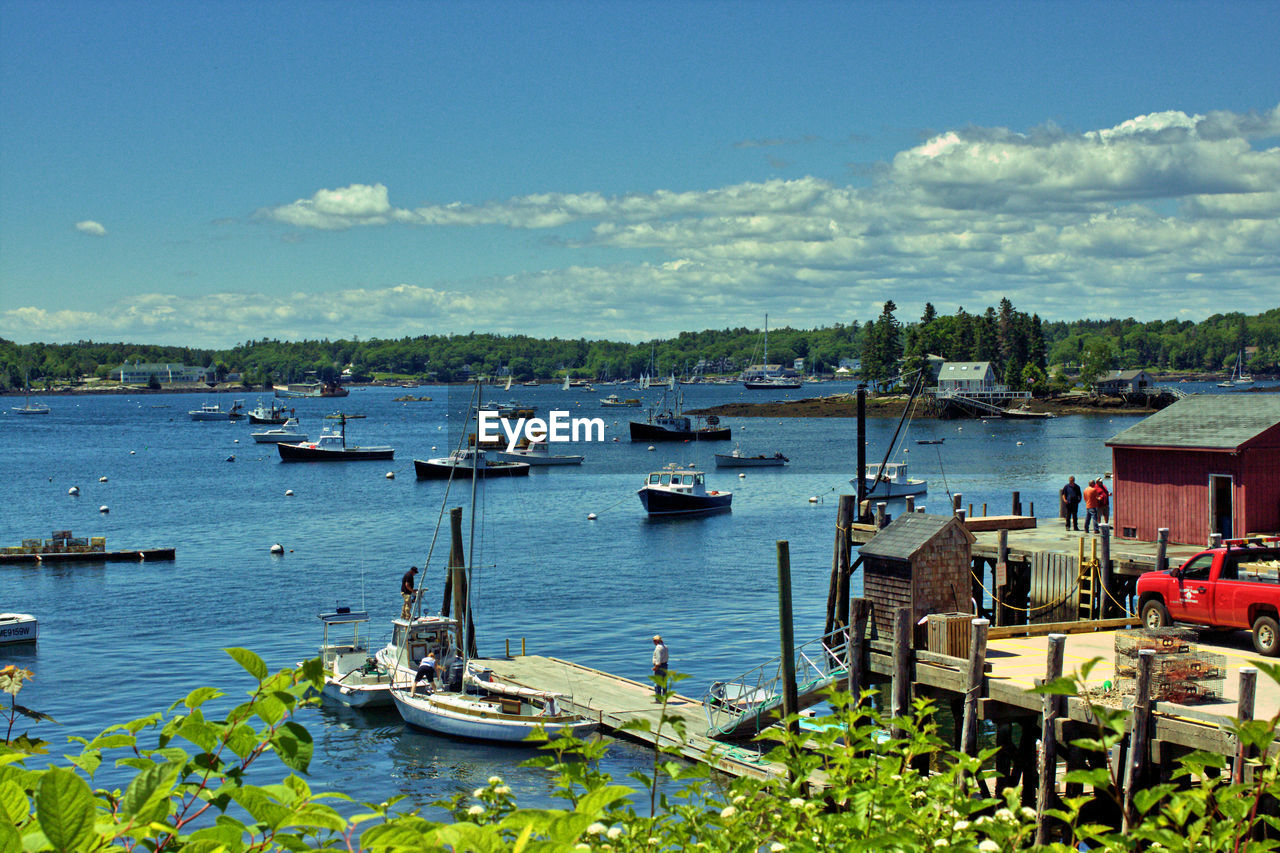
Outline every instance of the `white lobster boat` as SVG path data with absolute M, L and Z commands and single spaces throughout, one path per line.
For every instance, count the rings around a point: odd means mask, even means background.
M 19 613 L 0 613 L 0 645 L 24 643 L 36 643 L 38 635 L 38 621 L 34 615 Z

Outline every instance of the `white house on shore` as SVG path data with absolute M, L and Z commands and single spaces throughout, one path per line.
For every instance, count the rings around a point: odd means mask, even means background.
M 937 385 L 939 393 L 1000 392 L 1007 390 L 1004 386 L 997 384 L 995 374 L 990 362 L 944 362 L 938 374 Z
M 147 385 L 153 376 L 163 385 L 204 383 L 216 380 L 216 371 L 211 367 L 206 368 L 189 366 L 179 363 L 159 363 L 128 362 L 111 371 L 110 378 L 129 385 Z

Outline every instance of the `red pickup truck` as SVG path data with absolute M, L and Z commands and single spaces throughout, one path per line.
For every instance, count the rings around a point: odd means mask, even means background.
M 1280 655 L 1280 536 L 1262 539 L 1228 540 L 1221 547 L 1205 550 L 1193 556 L 1177 569 L 1144 573 L 1137 581 L 1138 606 L 1143 623 L 1147 628 L 1160 628 L 1178 622 L 1220 629 L 1252 629 L 1254 648 L 1264 656 Z

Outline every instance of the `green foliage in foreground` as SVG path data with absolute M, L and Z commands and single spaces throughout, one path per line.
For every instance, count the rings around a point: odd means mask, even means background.
M 1074 850 L 1081 843 L 1094 850 L 1267 850 L 1276 845 L 1251 839 L 1272 817 L 1258 817 L 1259 802 L 1280 792 L 1275 759 L 1257 765 L 1251 782 L 1233 785 L 1215 773 L 1222 760 L 1198 754 L 1185 763 L 1178 785 L 1157 785 L 1137 794 L 1127 835 L 1081 817 L 1085 799 L 1069 800 L 1053 813 L 1057 843 L 1034 846 L 1035 813 L 1019 806 L 1021 791 L 1011 790 L 1002 801 L 980 794 L 993 749 L 974 759 L 955 753 L 940 742 L 927 702 L 918 701 L 912 718 L 894 721 L 902 736 L 884 740 L 887 719 L 836 694 L 835 711 L 813 749 L 788 740 L 768 757 L 787 766 L 791 780 L 822 777 L 826 786 L 816 794 L 799 781 L 714 780 L 676 757 L 684 734 L 676 717 L 660 717 L 670 746 L 655 750 L 652 771 L 633 774 L 637 787 L 616 784 L 596 768 L 605 744 L 564 738 L 545 743 L 530 763 L 553 776 L 563 808 L 521 809 L 496 775 L 484 787 L 440 804 L 452 817 L 441 822 L 396 810 L 397 798 L 379 804 L 357 803 L 339 793 L 314 793 L 303 779 L 311 756 L 312 738 L 291 718 L 322 679 L 318 660 L 271 675 L 260 657 L 243 648 L 227 651 L 257 681 L 247 700 L 216 720 L 203 715 L 202 706 L 224 694 L 201 687 L 164 712 L 108 728 L 94 739 L 71 738 L 80 749 L 49 765 L 43 742 L 11 732 L 16 717 L 49 718 L 15 703 L 29 672 L 11 666 L 0 669 L 0 690 L 9 695 L 8 730 L 0 751 L 0 851 L 273 851 L 321 849 L 383 851 L 457 850 L 496 851 L 611 850 L 809 851 Z M 1097 708 L 1098 735 L 1078 745 L 1104 751 L 1124 732 L 1124 714 Z M 123 790 L 94 788 L 95 774 L 105 760 L 133 774 Z M 270 756 L 283 765 L 284 777 L 277 785 L 249 782 L 250 768 Z M 1275 722 L 1246 724 L 1238 730 L 1243 744 L 1261 747 L 1274 736 Z M 1091 784 L 1105 798 L 1116 793 L 1116 775 L 1109 767 L 1070 780 Z M 1067 679 L 1044 688 L 1047 693 L 1072 693 L 1078 685 Z

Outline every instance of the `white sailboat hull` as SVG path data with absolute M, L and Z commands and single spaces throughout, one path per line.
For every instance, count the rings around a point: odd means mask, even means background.
M 542 717 L 502 713 L 497 703 L 461 694 L 412 694 L 403 690 L 392 690 L 391 696 L 404 721 L 416 727 L 454 737 L 503 742 L 521 742 L 541 726 L 551 738 L 562 733 L 571 733 L 575 736 L 586 735 L 596 728 L 596 723 L 579 718 Z
M 341 684 L 335 679 L 327 679 L 322 692 L 323 698 L 343 703 L 354 708 L 390 707 L 392 703 L 390 683 L 376 684 Z

